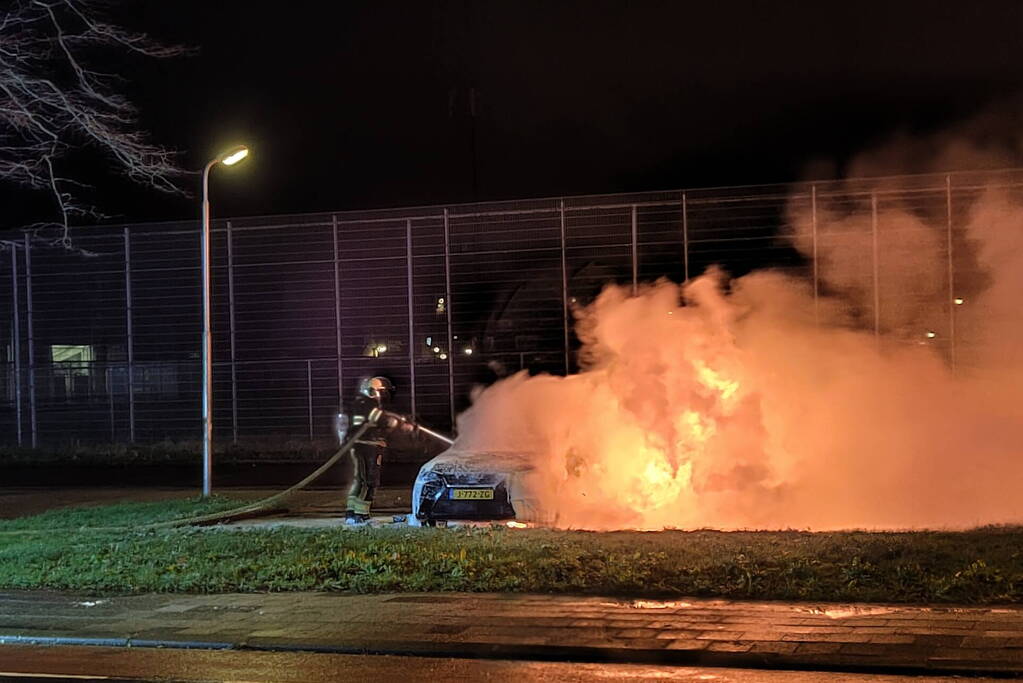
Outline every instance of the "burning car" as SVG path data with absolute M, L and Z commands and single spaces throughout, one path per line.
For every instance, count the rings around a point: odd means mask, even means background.
M 530 494 L 532 480 L 535 475 L 532 455 L 522 452 L 485 452 L 461 450 L 453 446 L 423 465 L 413 486 L 411 524 L 432 526 L 439 521 L 494 521 L 503 520 L 536 521 L 537 507 Z

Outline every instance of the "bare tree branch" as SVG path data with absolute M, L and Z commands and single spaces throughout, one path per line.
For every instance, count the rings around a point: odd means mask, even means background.
M 99 152 L 116 163 L 116 170 L 136 182 L 164 192 L 181 193 L 180 181 L 187 174 L 179 167 L 176 153 L 151 142 L 139 127 L 137 110 L 118 89 L 120 77 L 97 69 L 90 61 L 108 53 L 131 53 L 154 58 L 170 58 L 190 53 L 186 48 L 164 45 L 142 35 L 103 20 L 101 0 L 14 0 L 0 15 L 0 180 L 51 194 L 55 207 L 54 221 L 35 224 L 37 233 L 49 227 L 58 229 L 52 243 L 70 246 L 70 224 L 75 217 L 98 216 L 97 209 L 85 201 L 80 190 L 88 185 L 69 176 L 64 163 L 70 153 L 84 148 Z

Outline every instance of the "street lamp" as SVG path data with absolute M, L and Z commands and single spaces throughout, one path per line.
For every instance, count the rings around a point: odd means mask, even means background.
M 208 497 L 211 493 L 212 465 L 212 355 L 211 332 L 211 289 L 210 266 L 210 209 L 208 195 L 208 184 L 209 174 L 214 165 L 221 163 L 226 166 L 232 166 L 248 156 L 249 150 L 244 146 L 238 146 L 225 151 L 208 162 L 203 170 L 202 181 L 202 233 L 201 237 L 202 309 L 203 322 L 202 331 L 202 369 L 203 375 L 202 398 L 202 423 L 203 435 L 202 440 L 203 462 L 203 497 Z

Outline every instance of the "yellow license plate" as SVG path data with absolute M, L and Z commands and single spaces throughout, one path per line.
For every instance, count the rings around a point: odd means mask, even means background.
M 451 498 L 457 500 L 491 500 L 495 497 L 493 489 L 452 489 Z

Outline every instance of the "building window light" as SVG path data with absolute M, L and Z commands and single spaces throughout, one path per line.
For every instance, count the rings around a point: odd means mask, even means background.
M 94 354 L 93 347 L 89 345 L 51 345 L 51 360 L 55 363 L 82 363 L 94 361 Z

